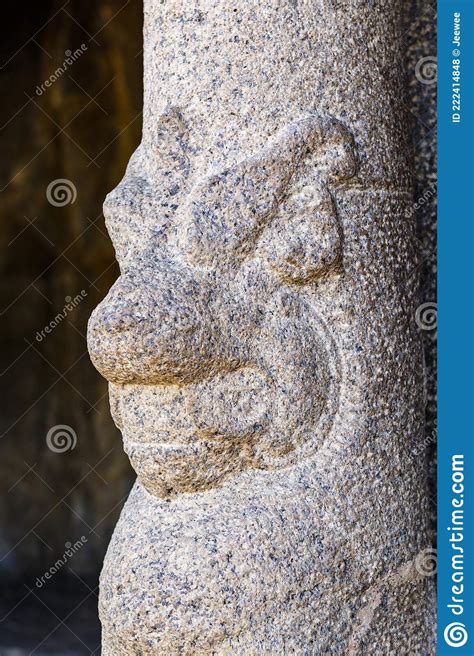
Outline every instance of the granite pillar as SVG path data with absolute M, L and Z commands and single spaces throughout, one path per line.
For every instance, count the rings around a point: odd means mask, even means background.
M 221 0 L 145 0 L 145 92 L 143 142 L 131 160 L 123 181 L 105 200 L 105 215 L 122 274 L 89 321 L 89 347 L 93 363 L 110 382 L 111 409 L 138 479 L 114 533 L 102 571 L 100 604 L 104 655 L 206 654 L 427 655 L 433 653 L 433 581 L 423 564 L 427 553 L 425 472 L 411 452 L 423 433 L 423 349 L 414 316 L 418 301 L 415 275 L 418 258 L 413 219 L 407 218 L 413 199 L 405 108 L 402 103 L 402 4 L 386 0 L 278 0 L 225 2 Z

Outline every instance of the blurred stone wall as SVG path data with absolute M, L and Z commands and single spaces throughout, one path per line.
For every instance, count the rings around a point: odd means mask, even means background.
M 1 30 L 2 101 L 0 108 L 3 153 L 0 162 L 1 216 L 0 223 L 0 344 L 1 411 L 0 416 L 0 574 L 37 577 L 65 553 L 66 545 L 85 535 L 86 544 L 74 557 L 75 572 L 95 575 L 133 478 L 118 432 L 110 418 L 106 384 L 91 365 L 86 348 L 86 324 L 92 309 L 103 297 L 119 273 L 111 244 L 106 234 L 101 208 L 105 194 L 117 184 L 141 135 L 142 85 L 142 3 L 138 0 L 45 0 L 18 3 L 5 9 Z

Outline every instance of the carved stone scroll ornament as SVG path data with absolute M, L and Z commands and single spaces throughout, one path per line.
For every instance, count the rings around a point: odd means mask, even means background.
M 245 61 L 259 61 L 257 51 L 234 57 L 224 73 L 234 79 L 232 65 L 238 66 L 242 89 L 217 84 L 223 49 L 235 47 L 229 37 L 212 60 L 212 33 L 221 38 L 220 15 L 236 21 L 234 40 L 259 19 L 250 2 L 241 7 L 243 19 L 220 1 L 191 11 L 174 1 L 165 6 L 148 0 L 145 24 L 146 114 L 143 143 L 132 159 L 123 182 L 106 198 L 105 215 L 121 269 L 121 276 L 89 320 L 89 347 L 93 363 L 110 382 L 111 409 L 138 478 L 112 539 L 102 572 L 100 605 L 104 655 L 287 654 L 431 654 L 433 649 L 432 582 L 416 564 L 427 545 L 422 468 L 412 461 L 411 442 L 422 429 L 422 367 L 420 340 L 410 319 L 417 286 L 403 284 L 417 258 L 412 226 L 403 216 L 411 195 L 397 157 L 390 161 L 391 178 L 376 161 L 383 155 L 356 113 L 346 122 L 341 111 L 316 110 L 316 98 L 307 99 L 317 84 L 296 87 L 288 97 L 268 87 L 266 100 L 259 85 L 268 84 L 268 67 L 249 69 Z M 181 57 L 176 75 L 198 80 L 197 96 L 184 98 L 169 73 Z M 190 64 L 189 42 L 213 61 L 211 76 Z M 241 111 L 222 122 L 223 95 Z M 300 44 L 291 32 L 278 32 L 276 17 L 273 37 Z M 169 67 L 157 73 L 154 43 Z M 294 112 L 284 108 L 296 100 L 308 109 Z M 299 52 L 300 62 L 312 74 L 307 52 Z M 254 100 L 254 115 L 247 115 L 247 94 Z M 166 105 L 155 92 L 160 77 Z M 388 138 L 384 154 L 398 151 Z M 269 68 L 279 60 L 265 52 Z M 261 81 L 247 87 L 251 74 Z

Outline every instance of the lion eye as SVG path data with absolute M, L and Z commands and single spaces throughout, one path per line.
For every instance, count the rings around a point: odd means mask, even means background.
M 281 274 L 293 280 L 305 280 L 336 261 L 339 255 L 339 240 L 334 209 L 326 185 L 331 181 L 343 179 L 354 174 L 356 165 L 350 137 L 344 127 L 337 120 L 311 116 L 295 122 L 281 131 L 258 153 L 215 175 L 202 179 L 194 188 L 180 211 L 182 225 L 180 246 L 194 264 L 202 267 L 232 270 L 255 250 L 267 231 L 283 217 L 285 224 L 281 244 L 274 244 L 270 260 L 285 262 Z M 315 180 L 318 190 L 308 198 L 291 197 L 292 207 L 285 206 L 288 191 L 305 171 L 310 171 L 309 178 Z M 296 221 L 302 221 L 306 244 L 302 246 L 287 240 Z

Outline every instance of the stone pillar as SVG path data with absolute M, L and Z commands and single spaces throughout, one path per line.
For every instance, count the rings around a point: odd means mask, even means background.
M 356 0 L 145 0 L 145 103 L 143 141 L 130 163 L 123 181 L 104 203 L 107 222 L 122 274 L 90 319 L 88 344 L 94 364 L 110 382 L 111 408 L 138 478 L 115 531 L 102 571 L 100 604 L 104 655 L 287 654 L 376 655 L 433 653 L 433 580 L 425 576 L 426 534 L 425 473 L 412 452 L 423 429 L 422 350 L 415 323 L 417 258 L 413 221 L 406 218 L 412 200 L 405 113 L 401 101 L 402 2 Z

